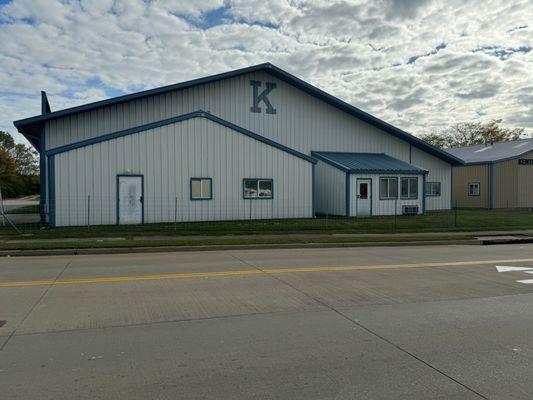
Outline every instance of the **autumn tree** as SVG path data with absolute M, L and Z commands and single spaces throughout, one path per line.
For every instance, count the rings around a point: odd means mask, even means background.
M 449 128 L 440 132 L 436 132 L 421 136 L 422 139 L 431 144 L 440 148 L 461 147 L 490 142 L 498 142 L 519 139 L 524 136 L 524 128 L 506 128 L 501 125 L 502 119 L 494 119 L 486 123 L 480 122 L 463 122 L 454 124 Z
M 23 144 L 16 144 L 12 136 L 6 132 L 0 131 L 0 186 L 4 197 L 13 197 L 38 193 L 39 176 L 38 161 L 38 153 L 32 148 Z

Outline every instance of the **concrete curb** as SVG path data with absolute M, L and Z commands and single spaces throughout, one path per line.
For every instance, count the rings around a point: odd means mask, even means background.
M 480 245 L 487 245 L 508 244 L 518 244 L 522 243 L 526 244 L 529 243 L 533 243 L 533 237 L 529 237 L 527 238 L 504 238 L 500 239 L 496 238 L 492 239 L 489 238 L 485 239 L 478 239 Z
M 31 250 L 0 250 L 0 257 L 37 256 L 109 254 L 151 253 L 168 252 L 218 251 L 225 250 L 251 250 L 274 249 L 294 249 L 317 248 L 335 248 L 358 247 L 390 247 L 413 246 L 450 245 L 480 245 L 480 241 L 476 239 L 466 239 L 464 240 L 444 240 L 404 242 L 379 242 L 315 243 L 267 244 L 235 245 L 209 245 L 187 246 L 134 247 L 128 248 L 98 248 L 76 249 L 53 249 Z

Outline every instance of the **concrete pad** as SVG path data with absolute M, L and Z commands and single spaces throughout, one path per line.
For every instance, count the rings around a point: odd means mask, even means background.
M 475 246 L 456 245 L 446 246 L 428 246 L 418 247 L 412 246 L 390 247 L 354 248 L 320 249 L 279 249 L 275 251 L 251 250 L 230 251 L 233 255 L 245 261 L 263 268 L 309 266 L 363 265 L 380 264 L 393 264 L 435 262 L 484 260 L 499 259 L 533 258 L 533 245 L 529 244 L 522 245 L 507 245 L 483 247 L 479 249 Z
M 481 393 L 489 394 L 488 398 L 503 399 L 530 399 L 533 385 L 533 376 L 531 372 L 531 364 L 533 360 L 533 344 L 530 339 L 533 328 L 533 293 L 523 295 L 454 301 L 366 307 L 343 312 L 378 334 L 394 342 L 448 374 L 455 377 Z
M 26 258 L 8 257 L 0 257 L 0 282 L 14 281 L 45 280 L 53 279 L 64 269 L 67 264 L 73 260 L 73 256 L 57 256 L 55 257 L 30 257 Z
M 63 276 L 67 279 L 91 276 L 105 277 L 112 276 L 137 275 L 179 273 L 202 272 L 251 269 L 250 267 L 231 256 L 230 252 L 193 252 L 189 253 L 156 253 L 147 255 L 139 254 L 91 255 L 81 255 L 72 257 L 73 261 Z
M 526 274 L 520 271 L 500 273 L 490 264 L 447 267 L 245 275 L 140 281 L 25 287 L 0 287 L 0 315 L 9 315 L 5 333 L 20 325 L 0 354 L 0 397 L 31 399 L 114 398 L 135 399 L 239 399 L 262 398 L 289 399 L 477 399 L 476 390 L 488 399 L 531 399 L 532 376 L 533 287 L 515 282 Z M 212 252 L 61 257 L 40 257 L 0 261 L 0 279 L 12 281 L 55 278 L 73 260 L 61 277 L 71 279 L 211 271 L 254 270 L 248 263 L 264 268 L 415 263 L 533 258 L 533 245 L 490 247 L 459 246 L 423 248 L 329 249 L 298 251 Z M 509 264 L 530 267 L 533 262 Z
M 0 328 L 0 347 L 2 347 L 3 341 L 2 337 L 7 337 L 14 332 L 17 327 L 18 327 L 47 289 L 47 287 L 16 287 L 12 288 L 1 288 L 0 293 L 0 321 L 6 321 Z
M 0 361 L 0 384 L 6 397 L 12 399 L 71 399 L 74 392 L 77 399 L 195 399 L 328 399 L 476 399 L 471 392 L 391 346 L 386 345 L 332 312 L 282 314 L 183 322 L 124 328 L 111 328 L 94 331 L 70 332 L 41 335 L 16 336 Z M 30 379 L 38 374 L 40 379 Z
M 117 283 L 60 285 L 51 288 L 32 314 L 18 330 L 19 334 L 26 333 L 81 329 L 195 319 L 200 319 L 227 316 L 281 312 L 319 310 L 324 308 L 317 303 L 266 275 L 257 276 L 223 277 Z

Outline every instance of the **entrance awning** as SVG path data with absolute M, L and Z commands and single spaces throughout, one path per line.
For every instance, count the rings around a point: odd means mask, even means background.
M 428 171 L 398 159 L 392 157 L 383 153 L 360 153 L 338 152 L 312 152 L 311 155 L 315 158 L 348 173 L 376 173 L 399 174 L 427 174 Z

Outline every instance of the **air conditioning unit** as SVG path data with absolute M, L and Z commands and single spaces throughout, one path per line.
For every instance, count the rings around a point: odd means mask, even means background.
M 403 205 L 402 208 L 402 214 L 405 215 L 417 215 L 419 212 L 419 206 L 417 205 Z

